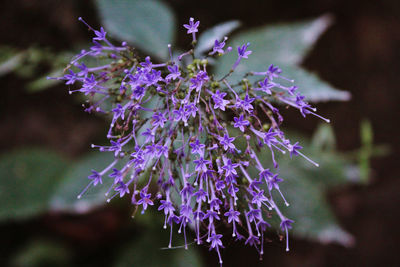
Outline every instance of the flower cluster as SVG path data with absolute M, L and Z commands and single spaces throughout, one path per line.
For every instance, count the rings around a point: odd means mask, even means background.
M 117 46 L 109 41 L 103 28 L 98 31 L 79 18 L 94 33 L 93 46 L 87 51 L 83 50 L 71 60 L 67 75 L 57 78 L 73 88 L 70 92 L 83 92 L 88 98 L 84 111 L 109 114 L 111 121 L 107 136 L 110 144 L 105 146 L 91 145 L 103 152 L 113 152 L 114 160 L 101 171 L 92 170 L 88 185 L 77 197 L 82 197 L 87 190 L 102 183 L 104 179 L 112 179 L 112 186 L 107 190 L 108 202 L 116 196 L 123 197 L 129 194 L 133 205 L 141 206 L 143 214 L 150 205 L 158 204 L 158 210 L 165 214 L 164 228 L 171 229 L 170 248 L 174 225 L 184 236 L 187 248 L 186 231 L 189 225 L 194 229 L 196 244 L 209 243 L 210 250 L 215 249 L 222 265 L 220 251 L 223 247 L 222 236 L 216 228 L 223 220 L 231 225 L 234 238 L 256 248 L 263 255 L 264 233 L 270 225 L 267 220 L 272 213 L 280 219 L 280 228 L 285 233 L 288 249 L 288 230 L 293 222 L 282 214 L 271 192 L 277 191 L 286 205 L 288 204 L 278 184 L 283 181 L 278 174 L 278 163 L 275 159 L 275 154 L 289 152 L 290 156 L 301 156 L 314 165 L 319 165 L 299 151 L 303 148 L 297 143 L 292 143 L 279 128 L 283 120 L 276 103 L 280 102 L 298 109 L 303 116 L 311 114 L 329 121 L 315 113 L 315 109 L 308 104 L 289 79 L 282 76 L 279 68 L 272 65 L 265 70 L 246 74 L 261 77 L 254 84 L 245 79 L 234 85 L 228 80 L 239 64 L 251 54 L 249 42 L 237 48 L 237 59 L 224 77 L 216 77 L 208 71 L 210 57 L 216 58 L 235 51 L 230 47 L 225 48 L 226 37 L 222 40 L 215 40 L 214 47 L 204 58 L 195 58 L 194 52 L 199 23 L 192 18 L 184 26 L 192 37 L 192 48 L 175 58 L 169 44 L 170 60 L 154 64 L 149 56 L 142 61 L 133 49 L 124 42 Z M 273 169 L 266 168 L 257 154 L 260 149 L 270 150 Z M 91 56 L 106 64 L 89 68 L 81 60 Z

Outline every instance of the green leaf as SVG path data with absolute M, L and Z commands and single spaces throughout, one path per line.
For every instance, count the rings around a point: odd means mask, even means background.
M 57 210 L 77 212 L 85 212 L 93 208 L 106 203 L 105 193 L 112 184 L 112 179 L 106 176 L 102 177 L 103 184 L 99 184 L 95 187 L 90 187 L 88 191 L 83 195 L 81 199 L 77 199 L 77 197 L 90 182 L 87 178 L 91 173 L 92 168 L 93 169 L 99 172 L 109 165 L 114 159 L 113 154 L 109 153 L 93 152 L 72 165 L 64 175 L 63 174 L 62 180 L 52 194 L 51 202 L 51 207 L 53 210 Z
M 115 267 L 134 266 L 159 267 L 184 267 L 188 266 L 193 267 L 199 267 L 203 266 L 199 253 L 195 245 L 191 245 L 187 251 L 183 248 L 184 242 L 182 236 L 174 233 L 173 245 L 179 246 L 170 249 L 166 248 L 169 241 L 169 230 L 163 230 L 162 227 L 163 222 L 157 218 L 160 218 L 159 214 L 152 214 L 150 210 L 144 215 L 136 216 L 137 221 L 141 221 L 140 232 L 131 243 L 125 245 L 120 249 L 121 253 L 116 258 L 117 260 L 114 265 Z
M 52 79 L 47 79 L 47 77 L 59 77 L 63 76 L 63 71 L 62 69 L 58 69 L 51 72 L 46 75 L 39 78 L 27 84 L 27 91 L 31 93 L 35 93 L 49 88 L 61 82 L 60 80 Z
M 363 182 L 367 183 L 370 176 L 371 169 L 370 166 L 370 159 L 372 155 L 373 145 L 373 132 L 371 123 L 367 120 L 363 120 L 361 123 L 360 133 L 362 146 L 359 153 L 359 158 L 360 176 L 363 181 Z
M 321 101 L 336 100 L 344 101 L 350 99 L 350 94 L 345 91 L 337 90 L 325 82 L 320 79 L 314 74 L 304 70 L 296 65 L 302 61 L 310 50 L 318 38 L 326 29 L 331 23 L 331 19 L 327 16 L 323 16 L 314 20 L 301 22 L 268 26 L 244 32 L 234 37 L 229 43 L 235 50 L 225 55 L 218 60 L 216 65 L 216 74 L 219 79 L 229 72 L 237 58 L 236 46 L 237 47 L 250 41 L 251 45 L 248 49 L 253 52 L 248 59 L 243 59 L 232 75 L 228 78 L 233 84 L 242 79 L 245 74 L 252 71 L 266 71 L 270 64 L 278 65 L 283 70 L 282 75 L 290 79 L 294 79 L 296 84 L 309 101 L 317 102 Z M 262 77 L 249 76 L 248 79 L 253 82 Z M 283 84 L 289 85 L 292 83 L 282 81 Z
M 203 265 L 200 262 L 200 257 L 192 245 L 187 251 L 182 247 L 174 249 L 165 249 L 161 248 L 160 244 L 164 244 L 168 242 L 169 238 L 167 235 L 160 235 L 160 231 L 167 232 L 160 228 L 154 231 L 143 230 L 141 236 L 131 244 L 124 246 L 124 250 L 118 258 L 117 264 L 113 265 L 117 267 L 132 266 L 163 267 L 183 267 L 188 266 L 199 267 Z M 165 237 L 163 239 L 159 236 Z
M 351 246 L 354 242 L 354 238 L 348 233 L 340 227 L 324 195 L 328 189 L 351 182 L 355 181 L 352 172 L 356 168 L 347 161 L 331 147 L 330 149 L 321 149 L 325 146 L 312 146 L 307 138 L 291 133 L 286 133 L 286 136 L 293 142 L 299 141 L 304 148 L 302 153 L 319 163 L 320 167 L 316 167 L 303 158 L 299 156 L 291 158 L 287 154 L 276 153 L 276 159 L 279 164 L 279 174 L 284 180 L 280 185 L 281 190 L 290 205 L 286 207 L 282 198 L 276 191 L 272 191 L 275 200 L 285 216 L 295 221 L 292 232 L 295 236 L 325 243 L 339 243 L 345 246 Z M 313 142 L 318 139 L 329 144 L 334 137 L 329 126 L 327 128 L 322 126 L 318 129 L 314 135 Z M 262 163 L 265 168 L 269 167 L 273 170 L 270 150 L 264 148 L 257 154 Z M 249 170 L 252 176 L 258 176 L 258 171 L 253 168 Z
M 0 76 L 2 76 L 14 71 L 17 68 L 21 65 L 23 61 L 26 56 L 26 52 L 17 52 L 12 49 L 13 48 L 7 47 L 0 47 Z
M 285 215 L 295 221 L 293 232 L 296 236 L 318 241 L 324 243 L 338 243 L 347 246 L 351 246 L 354 242 L 354 238 L 339 226 L 337 221 L 323 194 L 325 192 L 309 179 L 309 173 L 305 173 L 292 166 L 281 166 L 281 175 L 287 179 L 280 186 L 291 206 L 282 209 Z M 317 176 L 321 175 L 320 178 L 324 177 L 318 172 L 313 175 Z M 275 194 L 277 200 L 279 196 Z
M 97 4 L 105 31 L 109 31 L 110 35 L 114 37 L 125 41 L 132 42 L 139 48 L 148 53 L 164 60 L 168 58 L 168 44 L 173 44 L 175 38 L 176 22 L 172 11 L 167 5 L 160 1 L 150 0 L 97 0 Z
M 0 201 L 2 204 L 0 208 L 0 219 L 21 219 L 47 211 L 49 199 L 53 193 L 55 188 L 60 180 L 62 173 L 66 170 L 68 163 L 62 158 L 56 154 L 45 150 L 34 149 L 28 150 L 20 150 L 4 154 L 0 158 Z
M 327 83 L 323 81 L 315 74 L 305 70 L 299 67 L 293 66 L 287 66 L 282 65 L 278 66 L 282 69 L 284 76 L 294 80 L 295 85 L 299 87 L 299 92 L 306 96 L 306 100 L 313 102 L 323 102 L 335 100 L 338 101 L 346 101 L 350 100 L 351 96 L 349 92 L 337 89 L 333 87 Z
M 333 129 L 330 124 L 321 123 L 313 135 L 311 145 L 315 150 L 323 151 L 321 150 L 331 151 L 335 150 L 336 146 L 336 142 L 334 133 Z
M 217 25 L 205 31 L 199 36 L 195 51 L 197 57 L 198 56 L 211 49 L 214 45 L 215 40 L 217 40 L 222 41 L 224 37 L 228 35 L 231 32 L 240 26 L 240 22 L 236 20 L 232 20 L 232 21 L 225 22 Z
M 61 244 L 53 241 L 43 240 L 33 240 L 24 247 L 17 254 L 12 260 L 11 266 L 27 267 L 38 266 L 71 266 L 71 253 Z

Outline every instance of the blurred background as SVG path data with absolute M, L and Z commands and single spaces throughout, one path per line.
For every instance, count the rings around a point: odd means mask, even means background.
M 76 19 L 81 16 L 96 28 L 104 24 L 104 8 L 113 1 L 14 0 L 2 2 L 0 12 L 0 80 L 3 94 L 0 98 L 0 202 L 0 266 L 217 266 L 217 255 L 206 247 L 190 246 L 188 253 L 181 249 L 164 250 L 169 236 L 162 228 L 162 217 L 156 212 L 130 219 L 134 209 L 127 200 L 119 200 L 107 205 L 93 196 L 79 204 L 69 202 L 86 183 L 85 179 L 90 169 L 106 160 L 90 151 L 90 143 L 102 143 L 107 129 L 107 120 L 83 112 L 80 96 L 70 96 L 65 85 L 48 81 L 43 77 L 60 74 L 73 54 L 90 43 L 91 33 Z M 174 38 L 177 47 L 187 47 L 189 41 L 181 26 L 192 16 L 201 21 L 201 31 L 230 20 L 239 20 L 243 25 L 233 33 L 239 34 L 255 27 L 309 20 L 329 13 L 334 22 L 320 36 L 314 45 L 297 65 L 308 71 L 315 73 L 330 86 L 348 91 L 351 95 L 350 101 L 321 101 L 317 105 L 320 114 L 331 118 L 331 128 L 321 128 L 316 118 L 303 119 L 296 111 L 285 111 L 285 126 L 299 133 L 312 144 L 321 140 L 331 146 L 332 162 L 328 163 L 334 171 L 323 173 L 321 178 L 344 174 L 337 171 L 345 167 L 341 162 L 351 162 L 351 166 L 346 166 L 347 182 L 334 182 L 324 187 L 321 197 L 327 205 L 321 209 L 334 219 L 328 222 L 338 227 L 343 238 L 333 238 L 331 233 L 294 232 L 291 241 L 291 251 L 286 253 L 277 230 L 271 230 L 262 262 L 255 250 L 226 239 L 223 254 L 224 266 L 400 266 L 398 253 L 400 189 L 400 171 L 397 153 L 399 149 L 400 51 L 400 2 L 396 0 L 368 1 L 350 0 L 256 1 L 194 1 L 170 0 L 163 2 L 173 13 L 178 29 Z M 312 219 L 319 223 L 318 213 L 314 213 Z

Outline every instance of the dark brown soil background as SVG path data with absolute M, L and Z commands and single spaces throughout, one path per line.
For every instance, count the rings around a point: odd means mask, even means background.
M 229 19 L 240 19 L 246 28 L 268 23 L 315 17 L 326 12 L 334 15 L 336 22 L 322 37 L 303 65 L 308 69 L 314 71 L 336 87 L 350 91 L 352 95 L 352 101 L 318 104 L 320 113 L 332 119 L 340 151 L 348 151 L 358 148 L 360 144 L 359 131 L 360 121 L 367 117 L 372 123 L 376 144 L 390 144 L 392 153 L 388 156 L 372 160 L 372 166 L 374 170 L 371 184 L 367 186 L 353 186 L 337 189 L 329 195 L 329 199 L 342 226 L 356 237 L 356 245 L 352 248 L 345 248 L 338 245 L 325 245 L 292 238 L 291 253 L 285 253 L 281 243 L 266 244 L 264 260 L 259 262 L 256 251 L 233 244 L 224 251 L 224 266 L 400 266 L 398 247 L 400 234 L 399 227 L 400 185 L 399 172 L 399 140 L 400 60 L 400 0 L 369 1 L 349 0 L 260 1 L 254 0 L 240 1 L 201 1 L 169 0 L 178 15 L 179 25 L 185 23 L 190 15 L 201 21 L 202 30 Z M 85 114 L 79 105 L 63 86 L 35 94 L 26 93 L 24 87 L 27 81 L 11 74 L 1 78 L 0 117 L 0 148 L 2 153 L 21 147 L 42 146 L 55 150 L 71 158 L 77 157 L 89 150 L 89 144 L 96 141 L 99 131 L 104 132 L 106 123 L 101 119 Z M 12 254 L 33 236 L 44 236 L 62 240 L 75 248 L 75 265 L 90 266 L 107 266 L 111 264 L 113 246 L 124 238 L 118 235 L 126 225 L 125 215 L 107 208 L 84 216 L 47 215 L 20 223 L 9 223 L 0 225 L 0 265 L 5 266 Z M 88 33 L 77 20 L 80 15 L 98 27 L 99 22 L 92 1 L 14 0 L 0 2 L 0 44 L 24 48 L 34 45 L 53 48 L 54 52 L 72 48 L 74 44 L 88 41 Z M 285 120 L 287 125 L 311 134 L 318 121 L 313 119 L 304 120 L 295 114 Z M 205 261 L 211 266 L 216 266 L 216 255 L 204 250 Z M 182 30 L 177 41 L 184 47 L 186 40 Z

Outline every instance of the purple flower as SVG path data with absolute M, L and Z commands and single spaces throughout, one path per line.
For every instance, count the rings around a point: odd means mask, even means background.
M 120 195 L 120 197 L 123 197 L 124 195 L 129 193 L 129 189 L 127 185 L 121 181 L 117 183 L 120 184 L 115 188 L 115 192 L 116 190 Z
M 256 99 L 254 98 L 250 98 L 248 94 L 247 93 L 245 97 L 242 101 L 240 98 L 236 98 L 236 102 L 235 107 L 241 109 L 250 113 L 252 113 L 253 109 L 253 106 L 250 104 Z
M 270 177 L 269 176 L 268 183 L 268 188 L 270 192 L 273 188 L 279 189 L 279 187 L 278 183 L 282 182 L 284 180 L 280 178 L 278 178 L 278 174 L 277 174 L 275 175 L 274 175 Z
M 210 79 L 205 71 L 199 71 L 195 78 L 190 79 L 191 84 L 190 87 L 192 89 L 196 89 L 196 92 L 199 92 L 201 89 L 204 83 L 208 81 Z
M 221 204 L 222 206 L 222 202 L 219 198 L 213 197 L 210 202 L 210 209 L 212 209 L 219 210 L 220 206 Z
M 122 146 L 119 140 L 116 141 L 118 142 L 115 142 L 111 140 L 111 142 L 110 140 L 111 146 L 109 147 L 109 151 L 114 151 L 114 156 L 116 157 L 120 156 L 119 155 L 122 150 Z
M 265 197 L 264 192 L 265 191 L 261 190 L 257 193 L 256 192 L 252 192 L 253 198 L 251 202 L 252 204 L 256 204 L 258 208 L 259 207 L 260 208 L 265 201 L 268 201 L 268 199 L 269 198 Z
M 225 166 L 222 167 L 223 170 L 225 170 L 225 175 L 228 176 L 233 175 L 237 175 L 237 171 L 234 169 L 236 168 L 240 165 L 236 163 L 232 163 L 231 159 L 228 159 L 225 165 Z
M 208 218 L 211 224 L 212 223 L 213 223 L 214 220 L 220 220 L 220 219 L 217 212 L 216 212 L 212 210 L 207 210 L 207 212 L 204 217 L 204 219 L 207 219 Z
M 95 170 L 91 170 L 92 174 L 88 176 L 88 179 L 92 180 L 93 185 L 95 186 L 100 183 L 101 185 L 102 183 L 102 178 L 100 174 L 96 171 Z
M 252 207 L 248 213 L 247 211 L 247 216 L 249 220 L 249 222 L 255 221 L 257 218 L 257 220 L 261 219 L 261 210 L 259 209 L 252 209 Z
M 181 197 L 183 197 L 185 199 L 189 199 L 193 194 L 194 190 L 193 186 L 189 183 L 186 183 L 184 187 L 183 188 L 180 193 Z
M 177 65 L 172 65 L 174 66 L 169 66 L 167 67 L 170 72 L 171 73 L 166 76 L 166 80 L 172 80 L 179 79 L 181 75 L 181 71 L 180 73 L 179 68 Z
M 157 145 L 155 144 L 151 144 L 146 146 L 144 151 L 146 155 L 148 155 L 153 158 L 153 157 L 157 157 L 158 152 L 157 151 Z
M 183 25 L 187 30 L 187 34 L 189 34 L 193 33 L 198 32 L 198 29 L 197 29 L 200 23 L 200 21 L 194 22 L 194 18 L 191 17 L 189 20 L 189 24 L 185 24 Z
M 281 227 L 282 231 L 285 231 L 286 233 L 286 251 L 289 251 L 289 240 L 288 229 L 290 229 L 292 228 L 291 224 L 295 221 L 285 218 L 281 221 L 280 225 L 280 229 Z
M 259 90 L 264 92 L 270 95 L 272 94 L 272 91 L 271 90 L 274 86 L 274 84 L 270 83 L 268 78 L 267 76 L 264 80 L 264 81 L 259 82 L 259 86 L 260 86 L 259 88 L 255 88 L 255 90 Z
M 231 223 L 233 221 L 239 222 L 239 218 L 240 212 L 236 211 L 232 209 L 231 209 L 227 212 L 225 212 L 224 216 L 228 217 L 228 223 Z
M 172 213 L 176 210 L 175 209 L 172 204 L 172 202 L 165 200 L 160 200 L 161 205 L 158 208 L 159 212 L 161 210 L 163 210 L 165 215 L 167 215 Z
M 118 103 L 116 108 L 112 109 L 112 110 L 114 113 L 114 118 L 115 120 L 119 118 L 120 116 L 123 121 L 124 119 L 124 115 L 125 111 L 123 107 Z
M 220 42 L 217 40 L 215 40 L 212 52 L 210 52 L 210 55 L 216 54 L 214 53 L 224 54 L 224 50 L 223 49 L 225 45 L 225 41 L 227 40 L 227 37 L 224 37 L 224 40 Z
M 238 54 L 238 58 L 234 64 L 232 68 L 232 70 L 235 70 L 238 65 L 243 57 L 247 59 L 250 54 L 253 52 L 251 51 L 246 51 L 250 43 L 248 43 L 243 45 L 237 48 Z
M 100 31 L 96 31 L 96 29 L 94 32 L 96 36 L 96 37 L 93 38 L 93 40 L 96 40 L 101 41 L 106 39 L 106 33 L 103 27 L 102 28 L 101 26 Z
M 250 125 L 250 122 L 248 120 L 244 120 L 244 116 L 242 115 L 241 114 L 239 118 L 235 117 L 234 118 L 234 123 L 235 121 L 234 126 L 235 128 L 239 128 L 243 133 L 244 131 L 244 126 L 246 126 Z
M 136 87 L 132 92 L 132 96 L 133 94 L 134 99 L 138 100 L 142 98 L 143 97 L 144 97 L 146 90 L 145 88 L 140 86 L 136 86 Z
M 153 120 L 154 120 L 152 125 L 156 127 L 164 128 L 164 124 L 167 120 L 164 115 L 164 114 L 160 113 L 162 112 L 158 112 L 153 115 Z
M 151 198 L 151 194 L 149 193 L 147 193 L 147 188 L 145 188 L 141 190 L 140 194 L 140 198 L 138 202 L 137 203 L 138 205 L 142 205 L 143 207 L 142 213 L 144 213 L 148 206 L 149 205 L 154 205 L 153 201 L 149 198 Z
M 190 147 L 192 148 L 192 152 L 193 154 L 198 153 L 201 157 L 204 153 L 204 151 L 205 145 L 200 143 L 200 142 L 197 138 L 196 141 L 192 143 L 190 143 Z
M 224 150 L 233 149 L 235 149 L 235 147 L 233 143 L 232 143 L 235 139 L 235 137 L 229 137 L 229 135 L 227 134 L 225 134 L 224 137 L 219 137 L 220 144 L 223 146 Z
M 143 60 L 137 55 L 131 55 L 132 48 L 125 43 L 114 45 L 106 39 L 106 31 L 102 28 L 95 30 L 82 20 L 95 35 L 90 49 L 83 50 L 70 61 L 68 73 L 55 79 L 74 85 L 75 89 L 69 92 L 80 92 L 86 95 L 85 111 L 111 115 L 107 136 L 110 146 L 91 146 L 114 155 L 113 160 L 99 172 L 92 170 L 89 185 L 78 195 L 78 199 L 91 187 L 102 183 L 102 175 L 108 175 L 113 183 L 106 193 L 115 192 L 107 201 L 117 196 L 122 197 L 131 194 L 131 204 L 142 205 L 142 214 L 154 203 L 147 188 L 153 188 L 159 202 L 158 210 L 164 213 L 164 228 L 170 226 L 170 248 L 174 229 L 183 234 L 187 248 L 186 227 L 191 223 L 195 232 L 197 245 L 205 241 L 217 252 L 222 265 L 219 248 L 223 247 L 221 234 L 216 233 L 220 220 L 231 225 L 236 240 L 244 239 L 242 228 L 236 229 L 237 225 L 245 226 L 248 237 L 244 244 L 254 247 L 263 255 L 264 232 L 270 226 L 263 218 L 272 216 L 279 217 L 282 230 L 286 232 L 286 240 L 293 221 L 285 217 L 276 203 L 272 190 L 277 190 L 288 205 L 279 187 L 282 178 L 263 166 L 268 159 L 261 158 L 257 151 L 270 150 L 274 167 L 278 167 L 274 153 L 289 151 L 290 157 L 299 155 L 316 165 L 313 161 L 299 151 L 302 147 L 297 143 L 292 145 L 280 129 L 283 118 L 272 101 L 279 101 L 300 111 L 303 116 L 310 114 L 329 121 L 313 112 L 317 111 L 297 91 L 297 87 L 280 84 L 280 80 L 293 81 L 281 76 L 281 69 L 271 64 L 266 72 L 248 72 L 262 78 L 256 82 L 244 81 L 230 85 L 230 77 L 242 59 L 247 58 L 252 52 L 248 50 L 249 42 L 237 47 L 238 56 L 231 69 L 221 78 L 209 73 L 210 65 L 207 59 L 189 57 L 196 48 L 196 36 L 200 22 L 190 18 L 189 23 L 183 26 L 193 38 L 190 48 L 177 57 L 179 61 L 186 56 L 184 64 L 176 62 L 169 44 L 170 59 L 155 63 L 148 56 Z M 221 55 L 232 50 L 231 46 L 225 49 L 227 37 L 215 41 L 212 50 L 208 55 Z M 107 58 L 108 64 L 88 67 L 82 62 L 88 57 L 96 59 Z M 234 138 L 228 124 L 240 130 Z M 236 148 L 234 141 L 246 149 L 242 152 Z M 144 173 L 151 174 L 143 182 Z M 262 96 L 256 91 L 261 91 L 268 95 Z M 272 125 L 266 131 L 264 124 Z
M 110 173 L 109 176 L 109 177 L 114 178 L 114 184 L 116 184 L 120 182 L 122 182 L 123 177 L 121 171 L 117 170 L 119 169 L 114 168 L 113 167 L 111 175 Z
M 299 155 L 298 149 L 299 150 L 303 148 L 299 145 L 298 146 L 298 142 L 296 142 L 296 143 L 292 145 L 290 144 L 286 145 L 288 146 L 288 149 L 290 153 L 290 157 L 292 157 L 294 154 L 295 156 Z
M 71 85 L 75 83 L 75 81 L 79 80 L 80 79 L 77 75 L 76 73 L 75 73 L 71 70 L 69 70 L 70 74 L 65 74 L 62 79 L 66 80 L 66 85 Z
M 145 58 L 145 62 L 141 62 L 140 65 L 149 70 L 151 70 L 153 66 L 153 64 L 152 64 L 150 56 L 148 56 Z
M 145 75 L 146 80 L 146 84 L 149 86 L 154 85 L 159 81 L 162 79 L 161 76 L 161 71 L 158 71 L 153 69 L 153 70 Z
M 265 132 L 264 138 L 263 140 L 266 145 L 271 148 L 272 146 L 277 144 L 278 142 L 276 138 L 276 136 L 279 134 L 272 128 L 270 128 L 266 134 Z
M 187 117 L 184 106 L 179 106 L 181 107 L 178 110 L 174 110 L 173 112 L 174 116 L 174 120 L 177 121 L 183 120 L 181 121 L 186 122 L 187 122 Z
M 258 224 L 257 222 L 257 227 L 260 228 L 261 231 L 263 232 L 267 230 L 267 227 L 271 227 L 271 225 L 265 221 L 263 220 L 259 220 Z
M 211 245 L 210 249 L 221 247 L 223 247 L 222 241 L 220 239 L 223 237 L 221 236 L 223 235 L 219 234 L 212 233 L 209 239 L 210 239 Z
M 194 103 L 190 103 L 192 104 L 185 105 L 186 112 L 185 110 L 186 115 L 190 116 L 190 115 L 195 118 L 198 111 L 198 109 Z
M 87 67 L 84 63 L 79 64 L 78 62 L 77 64 L 74 65 L 79 68 L 81 71 L 76 75 L 81 76 L 87 77 L 85 76 L 87 76 L 89 71 Z
M 282 72 L 280 68 L 277 65 L 276 67 L 272 64 L 271 64 L 268 69 L 267 72 L 267 76 L 271 79 L 275 78 L 273 77 L 278 77 L 281 72 Z
M 269 177 L 273 176 L 273 173 L 268 169 L 264 169 L 260 171 L 259 176 L 260 179 L 269 179 Z
M 207 199 L 207 194 L 203 189 L 199 189 L 194 195 L 196 198 L 196 202 L 205 202 Z
M 292 86 L 288 88 L 288 93 L 292 96 L 294 96 L 296 91 L 297 91 L 298 87 L 296 86 Z
M 168 151 L 169 153 L 168 148 L 169 150 L 168 146 L 164 145 L 164 146 L 157 145 L 156 147 L 157 151 L 157 157 L 165 156 L 163 157 L 168 158 Z
M 190 216 L 191 217 L 193 212 L 191 207 L 190 205 L 182 204 L 180 210 L 180 219 L 183 224 L 186 225 L 186 224 L 191 222 Z
M 230 101 L 223 99 L 227 94 L 218 90 L 217 89 L 216 93 L 212 94 L 212 98 L 215 104 L 214 105 L 214 109 L 218 109 L 217 108 L 222 110 L 225 111 L 225 106 L 230 103 Z
M 205 160 L 201 155 L 199 159 L 192 161 L 196 164 L 195 171 L 199 172 L 203 171 L 201 172 L 206 172 L 208 170 L 207 165 L 208 165 L 212 162 L 208 160 Z
M 150 128 L 146 128 L 146 129 L 141 135 L 146 137 L 145 143 L 148 143 L 150 141 L 154 143 L 155 139 L 155 134 Z
M 246 51 L 248 47 L 251 44 L 249 43 L 242 45 L 237 48 L 239 57 L 244 58 L 248 58 L 248 54 L 249 55 L 253 52 L 251 51 Z
M 255 246 L 256 248 L 256 244 L 257 246 L 260 242 L 258 237 L 251 234 L 250 235 L 246 241 L 245 240 L 245 245 L 249 244 L 251 246 Z

